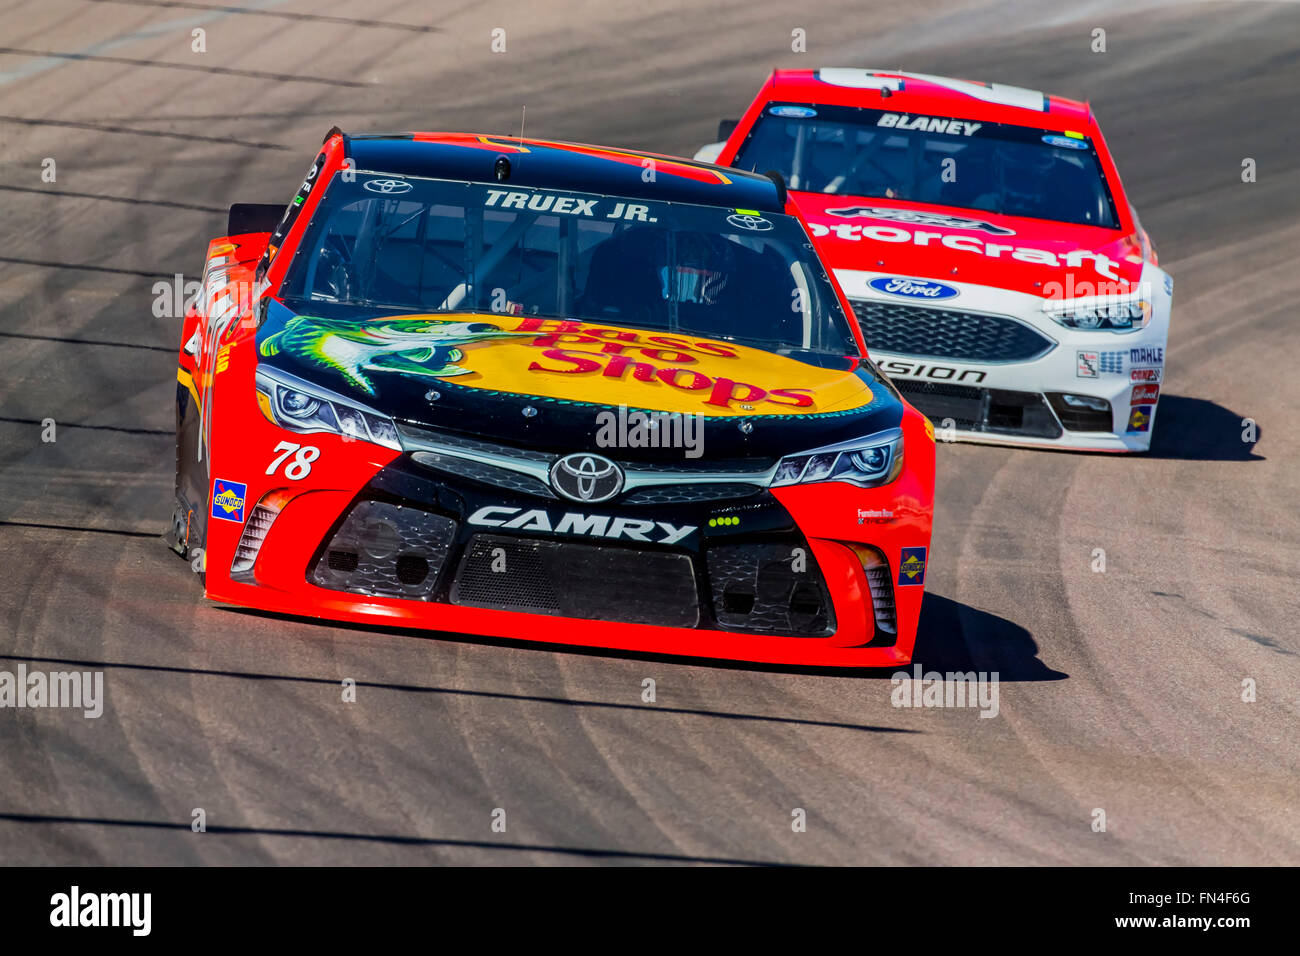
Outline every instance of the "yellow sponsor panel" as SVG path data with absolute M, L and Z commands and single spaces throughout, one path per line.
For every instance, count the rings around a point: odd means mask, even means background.
M 761 350 L 686 334 L 658 332 L 582 322 L 511 316 L 491 323 L 510 335 L 459 343 L 455 384 L 556 399 L 718 416 L 793 415 L 849 410 L 870 404 L 873 396 L 867 384 L 852 371 L 825 369 Z
M 572 320 L 546 319 L 511 314 L 486 316 L 472 313 L 447 313 L 355 322 L 297 315 L 260 341 L 259 352 L 266 357 L 285 351 L 313 364 L 333 368 L 356 387 L 377 395 L 376 377 L 386 372 L 455 383 L 466 387 L 560 400 L 712 416 L 789 415 L 850 411 L 868 405 L 874 397 L 866 381 L 856 374 L 847 358 L 841 369 L 826 369 L 758 349 L 684 333 L 668 333 Z

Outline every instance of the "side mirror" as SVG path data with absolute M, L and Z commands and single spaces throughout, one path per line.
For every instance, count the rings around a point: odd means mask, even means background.
M 719 122 L 717 134 L 717 140 L 726 142 L 739 125 L 739 120 L 725 119 Z
M 786 182 L 783 175 L 778 170 L 767 170 L 764 175 L 771 179 L 777 188 L 778 199 L 783 208 L 788 203 L 788 191 Z
M 693 159 L 699 162 L 716 163 L 717 160 L 726 144 L 722 142 L 707 144 L 699 149 L 694 155 Z

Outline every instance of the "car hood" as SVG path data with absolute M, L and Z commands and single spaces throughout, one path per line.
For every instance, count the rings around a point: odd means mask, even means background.
M 835 355 L 802 360 L 701 336 L 661 333 L 603 324 L 488 313 L 376 314 L 379 310 L 272 299 L 257 334 L 258 361 L 329 390 L 407 425 L 458 432 L 550 451 L 609 450 L 611 434 L 636 410 L 698 415 L 707 458 L 773 457 L 854 438 L 899 425 L 903 410 L 901 399 L 869 362 Z M 616 457 L 646 461 L 681 456 L 681 448 L 645 448 L 619 443 Z
M 1001 215 L 977 210 L 902 202 L 888 199 L 791 192 L 791 196 L 832 269 L 888 273 L 906 277 L 967 282 L 1051 298 L 1120 294 L 1136 290 L 1143 269 L 1143 251 L 1137 237 L 1104 228 Z

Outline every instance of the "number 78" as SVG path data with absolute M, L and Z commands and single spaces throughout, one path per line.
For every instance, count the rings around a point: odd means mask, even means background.
M 315 446 L 304 446 L 286 441 L 281 441 L 274 450 L 282 453 L 272 461 L 266 470 L 265 475 L 272 475 L 276 473 L 282 463 L 292 455 L 294 459 L 285 467 L 284 476 L 290 480 L 300 480 L 306 477 L 311 471 L 311 464 L 320 457 L 320 450 Z

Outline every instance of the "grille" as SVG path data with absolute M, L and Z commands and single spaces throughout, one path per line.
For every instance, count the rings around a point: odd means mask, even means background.
M 733 500 L 750 496 L 764 490 L 760 485 L 726 482 L 722 483 L 691 483 L 672 485 L 649 486 L 626 493 L 620 500 L 625 505 L 676 504 L 722 500 Z
M 552 499 L 557 498 L 548 485 L 529 475 L 494 465 L 439 454 L 427 451 L 419 451 L 412 454 L 412 459 L 425 467 L 516 492 Z
M 621 466 L 632 472 L 644 467 L 656 473 L 680 474 L 685 477 L 703 472 L 735 474 L 739 479 L 762 475 L 776 464 L 776 458 L 755 458 L 741 459 L 702 459 L 674 462 L 666 461 L 647 464 L 630 461 L 618 461 Z
M 454 448 L 524 461 L 548 463 L 553 456 L 544 452 L 496 443 L 483 439 L 440 430 L 435 431 L 402 424 L 397 428 L 405 446 L 418 449 L 426 445 Z
M 252 579 L 252 572 L 256 559 L 273 523 L 281 510 L 276 504 L 259 501 L 250 514 L 237 546 L 231 568 L 232 578 L 236 580 L 247 581 Z
M 930 419 L 937 429 L 942 429 L 946 420 L 951 420 L 955 428 L 967 431 L 1057 439 L 1062 433 L 1061 427 L 1040 393 L 925 382 L 914 382 L 903 379 L 893 382 L 906 399 Z
M 1045 354 L 1056 345 L 1052 340 L 1022 323 L 1008 317 L 866 300 L 853 300 L 852 305 L 869 351 L 878 350 L 912 356 L 990 363 L 995 362 L 1029 361 Z
M 334 590 L 426 600 L 430 599 L 456 530 L 456 523 L 452 519 L 413 508 L 379 501 L 362 501 L 355 506 L 324 548 L 308 577 L 316 585 Z
M 888 566 L 866 567 L 865 572 L 872 598 L 875 621 L 878 634 L 897 636 L 896 613 L 891 575 Z
M 1105 408 L 1100 410 L 1072 405 L 1065 401 L 1062 393 L 1048 393 L 1046 397 L 1066 430 L 1080 432 L 1113 432 L 1112 409 L 1108 401 Z
M 823 579 L 806 542 L 793 541 L 782 543 L 744 543 L 713 546 L 706 552 L 715 618 L 723 629 L 749 632 L 806 636 L 826 636 L 833 631 L 833 610 Z
M 699 622 L 697 590 L 690 556 L 676 553 L 479 534 L 473 537 L 458 570 L 450 600 L 455 604 L 604 621 L 695 628 Z

